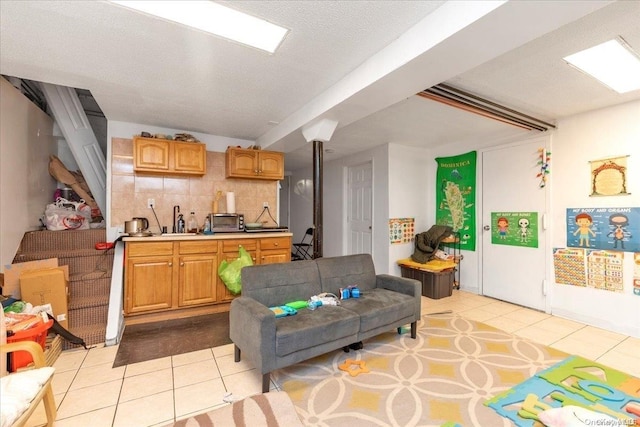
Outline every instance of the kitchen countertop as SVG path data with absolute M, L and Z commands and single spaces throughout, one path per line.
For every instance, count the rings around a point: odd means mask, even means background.
M 125 242 L 138 242 L 161 241 L 173 241 L 196 240 L 217 240 L 240 239 L 254 239 L 280 237 L 292 237 L 292 232 L 283 232 L 269 232 L 249 233 L 245 232 L 233 233 L 218 233 L 213 235 L 193 234 L 172 234 L 158 235 L 158 234 L 145 237 L 134 237 L 122 235 L 122 240 Z

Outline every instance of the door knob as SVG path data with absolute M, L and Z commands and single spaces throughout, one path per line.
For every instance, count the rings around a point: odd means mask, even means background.
M 486 231 L 489 231 L 490 230 L 490 226 L 489 225 L 486 225 L 482 228 Z

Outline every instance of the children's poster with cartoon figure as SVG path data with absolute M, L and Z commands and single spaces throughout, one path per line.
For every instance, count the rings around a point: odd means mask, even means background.
M 492 227 L 491 238 L 492 244 L 497 244 L 538 248 L 538 212 L 491 212 L 491 218 Z
M 631 252 L 640 252 L 640 208 L 636 207 L 626 208 L 567 208 L 567 247 L 576 247 Z

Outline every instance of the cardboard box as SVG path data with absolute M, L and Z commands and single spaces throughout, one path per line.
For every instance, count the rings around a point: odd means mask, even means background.
M 49 303 L 52 307 L 54 318 L 66 329 L 68 329 L 68 281 L 69 277 L 68 266 L 65 266 L 25 271 L 20 275 L 20 284 L 22 300 L 31 304 L 37 306 Z
M 4 285 L 1 293 L 6 296 L 11 296 L 16 299 L 21 299 L 20 284 L 19 279 L 21 274 L 26 271 L 44 268 L 58 267 L 58 258 L 48 258 L 50 259 L 22 262 L 24 263 L 6 264 L 4 267 Z

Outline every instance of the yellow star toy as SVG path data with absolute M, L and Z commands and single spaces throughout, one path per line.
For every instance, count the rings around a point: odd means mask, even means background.
M 361 373 L 367 373 L 371 371 L 366 367 L 366 363 L 364 360 L 360 360 L 346 359 L 344 363 L 338 366 L 340 370 L 348 372 L 353 378 Z M 352 366 L 357 366 L 357 368 L 352 368 Z

